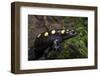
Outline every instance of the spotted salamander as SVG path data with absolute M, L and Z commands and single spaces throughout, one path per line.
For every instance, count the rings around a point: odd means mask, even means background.
M 51 48 L 55 51 L 59 51 L 61 47 L 60 43 L 64 42 L 63 41 L 73 37 L 77 34 L 75 30 L 71 29 L 73 30 L 65 29 L 57 29 L 55 30 L 48 31 L 38 34 L 37 36 L 34 43 L 34 48 L 31 48 L 29 51 L 29 55 L 30 55 L 28 59 L 31 60 L 36 60 L 40 58 L 44 53 L 47 48 Z M 31 53 L 34 52 L 34 55 Z

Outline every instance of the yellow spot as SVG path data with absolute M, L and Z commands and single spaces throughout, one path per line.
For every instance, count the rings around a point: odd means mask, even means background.
M 73 32 L 75 30 L 72 29 L 71 31 Z
M 61 30 L 61 34 L 64 34 L 65 32 L 65 30 Z
M 45 31 L 44 36 L 48 36 L 48 32 L 46 32 Z
M 42 34 L 38 34 L 37 38 L 38 36 L 38 39 L 41 35 Z
M 51 34 L 55 34 L 56 32 L 57 31 L 53 30 L 52 29 Z
M 66 29 L 67 33 L 69 30 L 70 29 Z

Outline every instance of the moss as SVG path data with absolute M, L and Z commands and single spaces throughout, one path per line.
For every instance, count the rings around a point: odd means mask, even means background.
M 75 24 L 73 25 L 64 25 L 65 27 L 69 27 L 74 28 L 77 32 L 78 33 L 77 36 L 74 37 L 64 41 L 61 45 L 62 45 L 62 48 L 61 52 L 57 53 L 55 54 L 57 55 L 53 55 L 53 52 L 50 52 L 48 56 L 50 59 L 50 57 L 53 58 L 56 56 L 56 58 L 66 59 L 81 58 L 87 58 L 88 56 L 87 41 L 88 38 L 87 37 L 88 32 L 87 27 L 87 25 L 88 19 L 84 17 L 64 17 L 64 24 L 69 23 Z

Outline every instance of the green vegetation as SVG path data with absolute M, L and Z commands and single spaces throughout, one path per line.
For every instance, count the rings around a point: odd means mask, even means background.
M 88 56 L 88 51 L 87 47 L 88 45 L 87 41 L 88 37 L 87 39 L 88 32 L 88 28 L 87 25 L 88 19 L 85 17 L 64 17 L 64 27 L 72 29 L 70 28 L 72 28 L 76 30 L 77 31 L 77 35 L 76 36 L 65 41 L 60 45 L 64 46 L 62 47 L 62 51 L 54 53 L 56 52 L 52 51 L 48 54 L 48 58 L 51 59 L 49 58 L 54 59 L 52 58 L 59 59 L 66 59 L 81 58 L 87 58 Z

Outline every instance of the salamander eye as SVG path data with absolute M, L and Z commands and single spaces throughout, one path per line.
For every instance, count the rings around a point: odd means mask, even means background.
M 44 35 L 45 37 L 49 35 L 48 32 L 45 32 Z
M 51 34 L 55 34 L 56 32 L 57 31 L 53 30 L 52 29 Z
M 65 30 L 61 30 L 61 34 L 64 34 L 65 32 Z
M 38 39 L 41 35 L 42 34 L 38 34 L 37 38 L 38 36 Z

